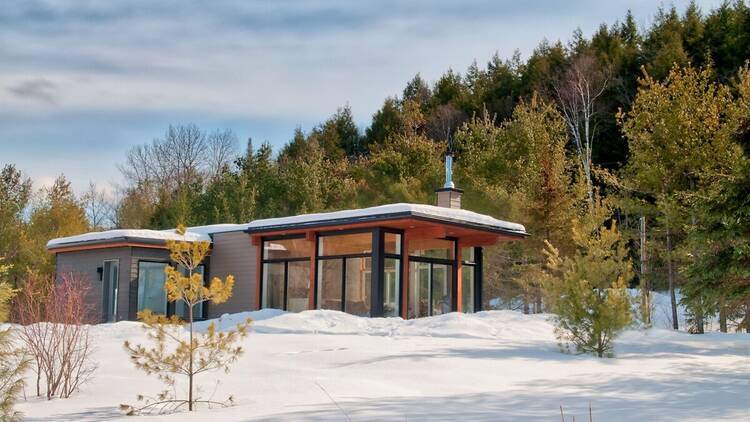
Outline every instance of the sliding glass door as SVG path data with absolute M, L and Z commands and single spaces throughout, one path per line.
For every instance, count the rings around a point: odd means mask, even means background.
M 262 286 L 262 307 L 278 309 L 294 312 L 299 312 L 309 309 L 310 278 L 310 259 L 313 243 L 301 236 L 270 239 L 263 241 L 262 272 L 261 282 Z
M 168 263 L 161 262 L 139 261 L 138 290 L 138 311 L 150 310 L 156 314 L 167 314 L 167 299 L 164 284 L 166 280 L 165 269 Z
M 409 243 L 409 280 L 408 317 L 413 318 L 445 314 L 453 311 L 455 307 L 454 300 L 455 241 L 451 239 L 418 239 Z
M 453 307 L 452 287 L 453 283 L 453 266 L 449 264 L 417 261 L 411 260 L 409 264 L 409 278 L 410 282 L 409 301 L 409 318 L 413 318 L 438 315 L 451 312 Z
M 321 235 L 318 240 L 317 305 L 319 309 L 325 309 L 338 310 L 361 316 L 370 316 L 372 308 L 372 249 L 373 231 L 330 235 Z
M 119 260 L 106 260 L 103 265 L 102 281 L 103 295 L 103 313 L 102 317 L 104 322 L 115 322 L 117 318 L 119 271 Z

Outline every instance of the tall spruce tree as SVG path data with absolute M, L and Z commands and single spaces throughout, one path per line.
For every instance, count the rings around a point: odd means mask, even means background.
M 701 188 L 721 179 L 731 162 L 736 162 L 740 152 L 729 136 L 726 117 L 731 103 L 731 96 L 727 88 L 712 81 L 712 69 L 681 68 L 675 65 L 662 83 L 647 74 L 641 81 L 639 92 L 629 112 L 619 114 L 623 133 L 628 140 L 631 156 L 624 173 L 625 185 L 639 198 L 642 205 L 650 205 L 658 211 L 657 223 L 664 234 L 666 273 L 671 300 L 673 329 L 678 329 L 677 301 L 676 296 L 678 266 L 684 262 L 685 254 L 676 257 L 679 244 L 685 237 L 684 227 L 696 225 L 695 197 Z

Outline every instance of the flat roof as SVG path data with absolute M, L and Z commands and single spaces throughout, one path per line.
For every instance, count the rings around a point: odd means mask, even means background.
M 163 243 L 167 240 L 211 241 L 210 236 L 205 233 L 195 232 L 188 230 L 184 237 L 176 233 L 174 229 L 166 230 L 126 229 L 116 229 L 107 231 L 93 232 L 72 236 L 53 239 L 47 243 L 47 248 L 52 249 L 78 245 L 83 244 L 98 244 L 126 242 L 151 244 L 158 243 Z
M 381 221 L 409 217 L 419 218 L 444 223 L 451 223 L 497 233 L 526 236 L 525 227 L 520 224 L 497 219 L 493 217 L 466 210 L 420 204 L 398 203 L 367 208 L 285 217 L 256 220 L 246 225 L 244 231 L 250 233 L 254 233 L 292 229 L 303 229 L 309 227 L 322 227 L 376 221 Z
M 248 233 L 258 233 L 274 231 L 334 226 L 338 225 L 391 220 L 403 218 L 413 218 L 458 225 L 494 233 L 500 233 L 522 237 L 528 236 L 524 226 L 520 224 L 497 219 L 493 217 L 462 209 L 457 209 L 421 204 L 398 203 L 366 208 L 255 220 L 246 224 L 220 224 L 188 228 L 184 237 L 176 233 L 174 229 L 160 230 L 120 229 L 89 233 L 49 240 L 47 248 L 51 250 L 76 246 L 118 243 L 162 244 L 167 240 L 211 241 L 212 234 L 241 231 Z

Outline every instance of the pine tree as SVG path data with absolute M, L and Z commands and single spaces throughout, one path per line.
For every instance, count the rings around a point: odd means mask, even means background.
M 50 239 L 84 233 L 89 230 L 89 224 L 81 202 L 76 197 L 68 180 L 63 176 L 59 176 L 51 186 L 40 191 L 43 196 L 41 202 L 32 209 L 28 226 L 25 249 L 31 268 L 36 269 L 45 274 L 54 274 L 54 255 L 47 253 L 46 244 Z
M 31 363 L 24 350 L 15 346 L 12 329 L 0 330 L 0 420 L 20 420 L 20 414 L 13 410 L 14 405 L 25 384 L 23 375 Z M 4 280 L 4 276 L 10 270 L 10 266 L 2 264 L 0 259 L 0 323 L 5 322 L 9 314 L 8 303 L 16 293 Z
M 674 66 L 665 81 L 661 82 L 647 75 L 640 82 L 640 89 L 630 111 L 618 115 L 624 134 L 628 141 L 631 157 L 624 171 L 624 183 L 641 206 L 654 209 L 658 216 L 656 222 L 664 234 L 666 271 L 672 306 L 673 329 L 678 329 L 676 292 L 679 265 L 693 253 L 679 246 L 685 235 L 683 228 L 698 225 L 695 201 L 701 189 L 723 179 L 740 155 L 740 150 L 730 139 L 726 116 L 731 106 L 731 96 L 727 87 L 712 82 L 713 73 L 710 68 L 698 69 Z
M 139 408 L 123 405 L 123 409 L 129 414 L 176 411 L 186 406 L 191 412 L 199 402 L 209 405 L 225 405 L 232 402 L 231 396 L 226 403 L 195 397 L 194 376 L 209 371 L 222 370 L 228 373 L 231 365 L 242 355 L 243 349 L 236 344 L 247 336 L 250 319 L 238 324 L 234 330 L 217 331 L 215 323 L 211 322 L 204 333 L 197 333 L 194 326 L 195 306 L 205 302 L 219 304 L 227 301 L 231 296 L 235 278 L 230 275 L 224 280 L 213 278 L 208 286 L 204 286 L 203 275 L 196 271 L 209 253 L 211 243 L 204 241 L 191 242 L 185 241 L 168 241 L 167 245 L 172 260 L 178 267 L 167 266 L 165 286 L 168 301 L 184 307 L 187 313 L 187 329 L 188 339 L 184 338 L 184 323 L 176 316 L 168 317 L 145 310 L 137 315 L 143 323 L 149 339 L 156 344 L 151 348 L 141 345 L 134 345 L 126 341 L 124 346 L 135 366 L 148 374 L 154 374 L 169 387 L 174 387 L 178 376 L 186 377 L 188 382 L 188 399 L 182 399 L 172 395 L 169 390 L 163 390 L 155 399 L 139 396 L 139 400 L 145 400 L 146 404 Z M 179 226 L 175 232 L 185 235 L 185 226 Z
M 630 299 L 627 290 L 627 284 L 633 275 L 626 245 L 619 233 L 614 220 L 609 223 L 609 227 L 602 225 L 602 219 L 612 211 L 598 199 L 594 208 L 585 218 L 575 220 L 571 238 L 578 248 L 571 256 L 562 256 L 552 244 L 548 242 L 544 253 L 548 256 L 546 286 L 556 323 L 556 336 L 566 348 L 571 342 L 578 353 L 592 353 L 599 357 L 612 356 L 616 336 L 631 323 Z

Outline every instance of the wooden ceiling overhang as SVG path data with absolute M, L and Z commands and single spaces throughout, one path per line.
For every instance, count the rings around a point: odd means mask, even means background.
M 333 222 L 320 222 L 316 224 L 304 224 L 297 227 L 291 224 L 283 227 L 269 227 L 244 230 L 251 235 L 253 245 L 260 245 L 261 238 L 266 237 L 295 235 L 304 234 L 311 241 L 316 233 L 333 234 L 338 231 L 344 232 L 358 229 L 379 228 L 398 230 L 406 234 L 407 239 L 420 239 L 453 238 L 457 239 L 461 247 L 484 246 L 489 246 L 505 241 L 515 241 L 527 238 L 527 234 L 494 227 L 486 227 L 475 224 L 447 221 L 417 216 L 407 215 L 387 218 L 356 222 L 339 221 Z

